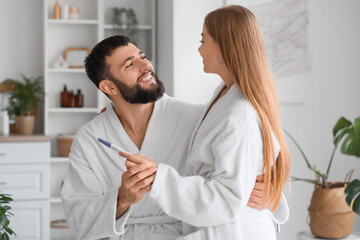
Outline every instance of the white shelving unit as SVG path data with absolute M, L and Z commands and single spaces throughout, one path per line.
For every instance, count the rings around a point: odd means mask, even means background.
M 53 19 L 53 10 L 56 0 L 43 0 L 44 20 L 44 86 L 46 94 L 44 108 L 44 126 L 45 134 L 51 137 L 50 180 L 50 220 L 57 220 L 65 218 L 63 213 L 60 196 L 61 187 L 68 164 L 68 158 L 58 157 L 57 146 L 57 136 L 60 134 L 69 134 L 74 133 L 85 123 L 91 120 L 106 104 L 107 100 L 106 96 L 99 91 L 87 77 L 84 68 L 52 68 L 52 63 L 70 47 L 86 47 L 90 49 L 97 43 L 107 37 L 114 35 L 123 34 L 126 32 L 126 28 L 115 28 L 112 22 L 113 15 L 112 8 L 117 7 L 133 8 L 139 23 L 134 29 L 132 39 L 139 48 L 143 50 L 155 67 L 156 61 L 156 0 L 57 0 L 60 5 L 66 4 L 70 6 L 78 6 L 79 10 L 80 18 L 75 20 Z M 84 108 L 64 108 L 60 107 L 60 93 L 66 83 L 68 90 L 78 91 L 76 89 L 81 89 L 84 96 Z

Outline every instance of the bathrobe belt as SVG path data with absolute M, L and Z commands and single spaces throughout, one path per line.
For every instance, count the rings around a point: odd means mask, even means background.
M 179 220 L 166 215 L 160 215 L 162 216 L 158 216 L 140 217 L 135 218 L 133 217 L 129 217 L 126 222 L 126 225 L 135 224 L 162 224 L 179 222 Z

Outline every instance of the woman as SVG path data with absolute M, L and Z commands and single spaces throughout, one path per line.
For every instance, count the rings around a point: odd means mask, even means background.
M 269 211 L 257 211 L 246 206 L 257 175 L 263 173 L 264 188 L 264 197 L 270 197 L 270 204 L 275 212 L 279 204 L 284 185 L 289 176 L 290 166 L 290 158 L 280 124 L 277 99 L 275 89 L 266 58 L 261 31 L 253 14 L 246 8 L 239 6 L 229 6 L 210 12 L 205 19 L 199 51 L 203 59 L 205 73 L 217 73 L 224 81 L 215 91 L 214 95 L 194 131 L 190 145 L 187 164 L 188 177 L 179 176 L 176 170 L 165 164 L 159 164 L 155 180 L 149 195 L 169 215 L 190 225 L 185 227 L 183 239 L 277 239 Z M 139 155 L 121 154 L 128 158 L 127 165 L 144 161 L 153 161 Z

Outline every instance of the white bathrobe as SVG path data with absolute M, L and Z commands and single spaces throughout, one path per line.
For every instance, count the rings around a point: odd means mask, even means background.
M 210 105 L 219 94 L 224 85 L 222 83 L 216 90 L 213 98 L 205 110 L 194 131 L 190 144 L 187 165 L 187 177 L 181 177 L 174 168 L 166 164 L 159 164 L 156 177 L 150 192 L 150 197 L 159 204 L 166 214 L 193 226 L 185 226 L 183 239 L 226 240 L 233 240 L 237 239 L 252 240 L 277 239 L 270 210 L 259 211 L 248 207 L 247 203 L 254 185 L 256 176 L 262 173 L 263 162 L 261 129 L 257 113 L 244 97 L 235 83 L 224 96 L 216 102 L 204 118 L 205 113 Z M 279 145 L 273 136 L 274 146 L 274 153 L 277 157 L 279 150 Z
M 73 233 L 77 239 L 98 239 L 113 236 L 109 239 L 139 240 L 148 239 L 158 240 L 165 239 L 173 239 L 182 234 L 182 223 L 165 215 L 158 205 L 153 203 L 146 194 L 142 200 L 134 205 L 121 217 L 115 222 L 116 205 L 118 189 L 121 184 L 121 177 L 126 168 L 121 157 L 115 152 L 97 141 L 99 137 L 104 139 L 121 147 L 126 151 L 133 153 L 139 153 L 163 163 L 169 164 L 181 173 L 185 173 L 185 162 L 191 134 L 204 106 L 185 103 L 164 95 L 161 99 L 155 102 L 153 112 L 149 122 L 145 137 L 140 151 L 126 133 L 113 109 L 112 105 L 108 105 L 106 111 L 82 127 L 76 134 L 71 150 L 69 167 L 62 190 L 61 195 L 67 221 Z
M 158 204 L 151 201 L 147 193 L 140 202 L 135 204 L 119 219 L 115 221 L 116 204 L 118 189 L 121 184 L 121 176 L 125 169 L 122 159 L 116 152 L 97 142 L 97 138 L 102 138 L 122 147 L 125 151 L 142 154 L 177 169 L 180 174 L 185 175 L 185 167 L 191 135 L 199 118 L 205 106 L 181 102 L 165 95 L 156 102 L 153 111 L 142 146 L 140 151 L 127 135 L 113 109 L 111 104 L 107 106 L 107 110 L 82 127 L 76 134 L 71 151 L 69 168 L 64 183 L 61 195 L 67 221 L 74 235 L 79 239 L 97 239 L 104 238 L 130 240 L 172 240 L 181 235 L 183 231 L 183 226 L 181 222 L 166 215 L 161 209 Z M 278 222 L 288 218 L 288 208 L 285 200 L 276 213 Z

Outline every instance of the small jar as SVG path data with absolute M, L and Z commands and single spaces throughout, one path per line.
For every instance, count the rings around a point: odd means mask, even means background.
M 79 8 L 76 6 L 70 6 L 69 9 L 69 19 L 79 19 Z

